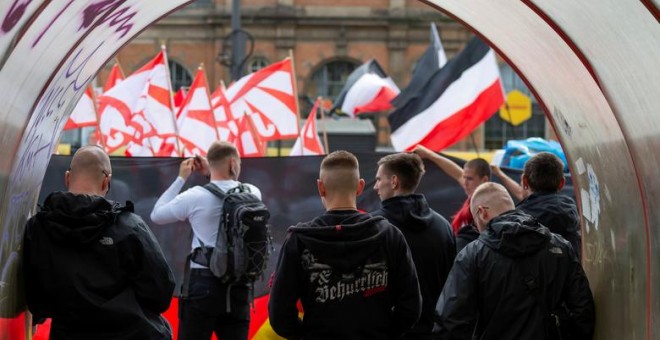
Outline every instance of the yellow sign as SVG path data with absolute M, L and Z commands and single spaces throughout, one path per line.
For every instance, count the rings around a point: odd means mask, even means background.
M 500 118 L 514 126 L 518 126 L 532 117 L 532 103 L 530 97 L 517 90 L 512 90 L 507 96 L 505 104 L 501 107 L 499 112 Z

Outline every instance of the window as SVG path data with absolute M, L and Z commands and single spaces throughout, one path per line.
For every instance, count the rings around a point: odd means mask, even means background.
M 189 87 L 192 82 L 192 77 L 190 73 L 184 66 L 177 62 L 172 60 L 168 60 L 168 64 L 170 69 L 171 84 L 174 92 L 178 91 L 182 87 Z
M 330 99 L 334 101 L 345 84 L 349 75 L 358 65 L 349 61 L 331 61 L 333 62 L 326 63 L 313 74 L 311 80 L 307 93 L 311 98 L 315 98 L 319 96 Z
M 267 59 L 262 57 L 257 57 L 250 60 L 247 65 L 247 73 L 252 73 L 258 71 L 263 68 L 264 68 L 269 65 L 269 63 Z
M 484 145 L 486 149 L 499 149 L 503 147 L 509 139 L 525 139 L 531 137 L 538 137 L 545 138 L 546 126 L 546 118 L 544 113 L 531 93 L 529 89 L 522 80 L 509 65 L 503 63 L 500 67 L 501 78 L 506 93 L 516 89 L 531 97 L 532 105 L 532 117 L 525 122 L 515 127 L 500 118 L 498 112 L 486 122 L 485 127 Z

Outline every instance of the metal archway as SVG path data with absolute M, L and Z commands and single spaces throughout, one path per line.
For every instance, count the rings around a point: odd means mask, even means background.
M 191 0 L 148 1 L 132 0 L 58 1 L 38 0 L 3 1 L 0 5 L 0 91 L 3 95 L 3 104 L 0 112 L 0 219 L 0 319 L 17 318 L 25 308 L 20 284 L 20 250 L 24 225 L 34 207 L 52 151 L 59 139 L 64 123 L 88 84 L 101 67 L 124 45 L 152 23 Z M 0 323 L 0 334 L 15 338 L 6 323 Z
M 597 338 L 651 339 L 660 320 L 660 299 L 657 294 L 659 270 L 655 257 L 660 254 L 660 238 L 651 227 L 660 223 L 660 213 L 652 208 L 660 205 L 660 185 L 653 176 L 660 159 L 654 152 L 660 145 L 660 74 L 660 30 L 657 0 L 629 1 L 612 0 L 569 2 L 482 0 L 427 0 L 428 4 L 458 19 L 489 41 L 526 81 L 549 116 L 569 159 L 583 218 L 585 266 L 597 301 Z M 34 207 L 52 149 L 59 137 L 63 124 L 88 83 L 107 60 L 134 36 L 164 15 L 191 1 L 175 0 L 163 2 L 133 0 L 61 1 L 15 1 L 0 4 L 0 92 L 5 100 L 0 116 L 0 231 L 3 235 L 0 244 L 0 317 L 16 317 L 23 309 L 18 271 L 21 239 L 24 222 Z
M 660 57 L 660 26 L 658 22 L 658 8 L 648 3 L 615 0 L 570 2 L 473 0 L 467 1 L 429 0 L 428 3 L 464 23 L 486 39 L 522 76 L 547 113 L 563 145 L 570 163 L 582 218 L 584 264 L 596 299 L 597 311 L 596 338 L 633 339 L 652 339 L 660 317 L 660 299 L 657 294 L 659 271 L 655 259 L 660 253 L 658 236 L 651 227 L 660 223 L 660 214 L 654 208 L 660 203 L 659 184 L 653 175 L 660 162 L 660 157 L 653 152 L 660 146 L 660 69 L 656 66 Z

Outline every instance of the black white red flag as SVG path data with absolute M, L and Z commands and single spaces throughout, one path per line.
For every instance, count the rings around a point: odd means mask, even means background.
M 440 37 L 439 33 L 435 24 L 431 22 L 430 31 L 430 44 L 416 65 L 410 82 L 406 88 L 399 93 L 395 98 L 391 100 L 391 104 L 395 107 L 401 107 L 407 104 L 410 100 L 423 94 L 422 90 L 433 75 L 447 63 L 447 59 Z
M 433 75 L 420 91 L 420 95 L 410 100 L 406 105 L 396 108 L 388 118 L 390 124 L 392 144 L 397 151 L 412 150 L 416 145 L 421 144 L 435 151 L 439 151 L 455 143 L 468 135 L 482 123 L 498 111 L 505 99 L 498 68 L 494 52 L 481 39 L 473 38 L 461 52 Z
M 353 71 L 349 76 L 345 85 L 337 98 L 331 111 L 345 114 L 354 117 L 358 114 L 365 112 L 375 112 L 392 109 L 390 101 L 398 95 L 400 90 L 388 75 L 384 71 L 377 61 L 372 59 L 362 65 Z

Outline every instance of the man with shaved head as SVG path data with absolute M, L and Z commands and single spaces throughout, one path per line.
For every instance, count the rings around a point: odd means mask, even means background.
M 358 161 L 354 155 L 345 151 L 336 151 L 325 157 L 321 164 L 317 188 L 326 212 L 313 220 L 289 228 L 287 237 L 281 249 L 277 267 L 274 274 L 269 304 L 269 318 L 273 330 L 281 336 L 290 339 L 392 339 L 399 338 L 416 323 L 421 311 L 421 298 L 415 269 L 407 244 L 401 232 L 381 217 L 375 217 L 357 210 L 356 197 L 362 193 L 365 183 L 360 177 Z M 298 316 L 297 300 L 301 302 L 304 313 L 302 320 Z
M 556 312 L 564 303 L 570 314 L 569 324 L 572 333 L 570 339 L 592 339 L 594 329 L 594 303 L 588 281 L 574 250 L 565 239 L 552 233 L 533 217 L 519 210 L 514 210 L 514 204 L 504 186 L 494 183 L 487 183 L 479 186 L 472 195 L 470 207 L 480 234 L 479 238 L 465 247 L 457 256 L 437 304 L 441 339 L 559 339 Z
M 80 149 L 75 153 L 64 179 L 68 191 L 50 193 L 39 212 L 27 222 L 24 240 L 24 269 L 27 304 L 35 319 L 52 318 L 50 339 L 171 339 L 172 335 L 169 323 L 159 315 L 169 307 L 175 284 L 173 275 L 154 236 L 141 218 L 133 213 L 132 202 L 123 207 L 104 198 L 110 188 L 112 173 L 109 157 L 100 147 L 88 146 Z
M 216 141 L 209 147 L 206 157 L 201 156 L 189 158 L 181 162 L 178 176 L 157 201 L 151 214 L 152 222 L 159 224 L 165 224 L 188 220 L 192 230 L 190 270 L 182 286 L 182 297 L 179 304 L 179 340 L 210 340 L 214 332 L 217 338 L 224 340 L 238 340 L 247 339 L 250 319 L 250 291 L 251 287 L 248 283 L 240 284 L 230 284 L 215 276 L 209 268 L 209 258 L 203 254 L 211 254 L 218 239 L 227 247 L 226 232 L 218 233 L 224 202 L 210 190 L 219 190 L 226 194 L 231 191 L 248 191 L 261 200 L 261 191 L 253 185 L 237 181 L 241 171 L 241 160 L 237 149 L 232 143 L 225 141 Z M 195 186 L 187 190 L 180 192 L 193 171 L 197 171 L 208 177 L 210 181 L 206 186 Z

